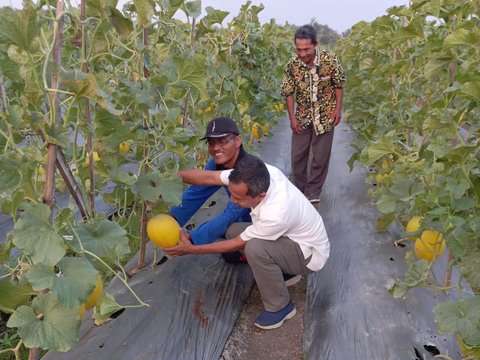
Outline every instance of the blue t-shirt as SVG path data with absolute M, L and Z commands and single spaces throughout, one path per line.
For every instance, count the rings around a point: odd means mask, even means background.
M 213 242 L 220 238 L 225 238 L 225 234 L 228 227 L 235 222 L 251 222 L 250 212 L 250 208 L 242 208 L 229 201 L 223 212 L 214 218 L 208 221 L 203 223 L 190 231 L 191 240 L 195 244 L 205 244 Z M 177 220 L 182 228 L 187 222 L 213 194 L 221 188 L 221 186 L 203 186 L 191 185 L 182 193 L 182 201 L 180 205 L 170 208 L 170 212 Z M 203 169 L 208 170 L 221 170 L 225 167 L 217 166 L 211 157 Z M 248 155 L 242 148 L 237 160 L 244 156 Z M 227 186 L 223 186 L 229 198 L 231 196 Z

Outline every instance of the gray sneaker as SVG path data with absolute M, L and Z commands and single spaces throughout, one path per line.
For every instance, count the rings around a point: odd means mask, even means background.
M 278 328 L 278 327 L 282 326 L 283 322 L 294 317 L 296 313 L 296 309 L 291 301 L 286 305 L 286 307 L 277 312 L 273 312 L 265 311 L 258 316 L 255 321 L 254 324 L 256 327 L 267 330 L 272 329 Z

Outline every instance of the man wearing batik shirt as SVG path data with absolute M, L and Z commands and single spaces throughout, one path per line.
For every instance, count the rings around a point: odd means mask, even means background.
M 307 197 L 312 203 L 320 201 L 320 194 L 327 175 L 334 132 L 334 127 L 340 123 L 343 95 L 343 86 L 346 80 L 345 74 L 334 53 L 317 48 L 317 36 L 314 28 L 308 24 L 298 28 L 294 36 L 296 55 L 290 60 L 286 66 L 281 92 L 286 98 L 286 105 L 292 131 L 292 148 L 291 153 L 292 179 L 295 184 Z M 310 149 L 312 149 L 310 172 L 307 172 L 307 165 L 309 161 Z

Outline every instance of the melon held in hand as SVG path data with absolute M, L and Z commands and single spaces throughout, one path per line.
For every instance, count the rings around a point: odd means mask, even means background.
M 147 226 L 147 234 L 150 240 L 156 245 L 162 248 L 169 248 L 175 246 L 179 243 L 180 237 L 180 227 L 178 223 L 174 218 L 169 215 L 165 214 L 159 214 L 148 221 Z

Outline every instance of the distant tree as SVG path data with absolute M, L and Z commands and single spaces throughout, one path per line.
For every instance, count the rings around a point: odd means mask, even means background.
M 320 45 L 327 47 L 333 47 L 338 39 L 340 38 L 340 35 L 334 30 L 329 27 L 330 26 L 319 24 L 313 17 L 310 22 L 310 25 L 313 26 L 317 33 L 317 38 Z
M 351 30 L 351 28 L 343 32 L 341 36 L 344 37 L 348 36 L 350 34 Z

